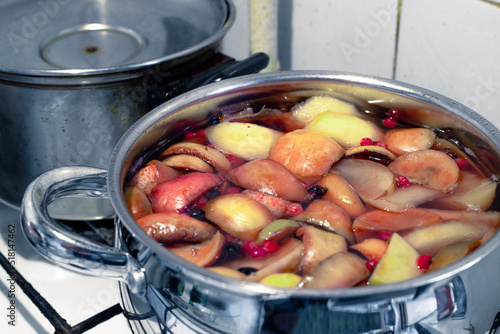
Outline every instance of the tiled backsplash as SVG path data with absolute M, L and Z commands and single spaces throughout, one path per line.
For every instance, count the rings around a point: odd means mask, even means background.
M 438 92 L 470 107 L 500 127 L 500 1 L 460 0 L 331 0 L 320 1 L 300 0 L 280 0 L 278 7 L 278 42 L 279 58 L 282 70 L 311 70 L 315 69 L 345 71 L 373 75 L 400 80 Z M 240 60 L 249 54 L 249 36 L 248 5 L 250 0 L 234 0 L 237 10 L 236 22 L 223 41 L 223 52 Z

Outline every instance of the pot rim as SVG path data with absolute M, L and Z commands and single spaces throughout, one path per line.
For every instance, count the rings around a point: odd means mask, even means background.
M 440 270 L 401 282 L 375 286 L 367 286 L 344 289 L 333 289 L 327 290 L 300 288 L 279 288 L 252 282 L 248 282 L 220 275 L 193 264 L 174 255 L 151 238 L 143 231 L 130 215 L 123 199 L 123 165 L 126 155 L 137 139 L 143 132 L 165 116 L 189 105 L 196 104 L 199 99 L 207 99 L 254 85 L 293 81 L 330 81 L 357 86 L 380 89 L 407 96 L 422 102 L 429 103 L 446 110 L 463 119 L 482 132 L 493 144 L 496 148 L 500 150 L 500 132 L 493 124 L 471 109 L 445 96 L 414 85 L 395 80 L 374 76 L 332 71 L 304 71 L 300 70 L 253 74 L 225 80 L 192 90 L 157 107 L 134 124 L 121 138 L 112 154 L 108 169 L 108 189 L 110 198 L 119 220 L 139 241 L 143 243 L 159 258 L 170 265 L 172 270 L 180 272 L 209 286 L 227 289 L 239 295 L 258 295 L 262 298 L 276 299 L 293 296 L 299 298 L 351 298 L 380 295 L 389 295 L 403 291 L 411 291 L 444 280 L 450 280 L 455 276 L 476 264 L 500 246 L 500 233 L 496 233 L 483 245 L 465 258 Z
M 183 50 L 160 57 L 144 61 L 123 65 L 119 65 L 100 68 L 70 69 L 52 69 L 48 70 L 17 68 L 10 68 L 0 65 L 0 80 L 24 83 L 37 83 L 41 80 L 59 80 L 53 83 L 42 81 L 41 84 L 61 84 L 60 80 L 71 80 L 68 84 L 75 83 L 79 84 L 111 82 L 136 78 L 142 76 L 148 69 L 172 63 L 175 67 L 176 62 L 182 63 L 190 59 L 197 54 L 205 52 L 217 46 L 234 23 L 236 15 L 236 10 L 233 0 L 222 0 L 226 7 L 226 17 L 221 23 L 221 28 L 216 32 L 201 42 Z M 74 82 L 75 79 L 79 80 Z

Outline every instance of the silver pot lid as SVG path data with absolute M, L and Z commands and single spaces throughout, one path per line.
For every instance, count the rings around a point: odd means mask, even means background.
M 234 7 L 231 0 L 45 0 L 38 1 L 21 0 L 0 0 L 0 72 L 17 75 L 42 76 L 95 75 L 133 70 L 181 58 L 216 44 L 222 38 L 234 21 Z

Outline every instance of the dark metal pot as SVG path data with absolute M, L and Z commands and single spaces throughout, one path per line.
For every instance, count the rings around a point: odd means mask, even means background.
M 453 128 L 488 150 L 494 158 L 490 166 L 492 174 L 498 174 L 500 167 L 496 162 L 500 157 L 500 133 L 492 124 L 476 113 L 452 100 L 430 91 L 396 81 L 367 76 L 330 72 L 277 72 L 230 79 L 193 90 L 158 107 L 132 126 L 117 144 L 107 170 L 84 167 L 71 167 L 53 170 L 41 176 L 28 187 L 23 201 L 22 220 L 24 232 L 37 251 L 64 267 L 84 273 L 121 280 L 124 293 L 123 307 L 140 320 L 150 318 L 158 330 L 184 333 L 186 329 L 198 333 L 483 333 L 491 329 L 500 308 L 500 234 L 496 233 L 487 243 L 465 258 L 443 269 L 399 283 L 334 290 L 294 289 L 277 288 L 233 279 L 211 272 L 178 258 L 145 234 L 129 214 L 123 199 L 123 188 L 130 169 L 141 165 L 176 130 L 176 125 L 185 120 L 203 121 L 209 112 L 222 108 L 238 110 L 245 106 L 267 106 L 282 102 L 291 103 L 316 94 L 328 94 L 349 101 L 369 110 L 385 109 L 396 106 L 416 121 L 422 121 L 434 128 Z M 110 198 L 116 214 L 116 249 L 102 246 L 68 233 L 50 218 L 46 209 L 50 202 L 66 195 Z M 155 331 L 150 324 L 144 331 Z
M 177 87 L 194 73 L 201 72 L 213 75 L 212 68 L 233 61 L 228 57 L 217 53 L 221 40 L 235 21 L 235 8 L 231 0 L 148 0 L 144 1 L 124 0 L 93 1 L 59 0 L 22 1 L 0 1 L 0 144 L 0 200 L 14 207 L 19 207 L 26 186 L 41 173 L 53 168 L 71 165 L 82 165 L 105 168 L 114 147 L 125 131 L 142 116 L 166 99 L 171 87 Z M 267 65 L 256 70 L 231 74 L 234 75 L 256 73 Z

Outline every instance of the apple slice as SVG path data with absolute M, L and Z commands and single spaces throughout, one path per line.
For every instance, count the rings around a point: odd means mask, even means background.
M 299 211 L 303 207 L 298 203 L 292 202 L 287 200 L 264 193 L 258 191 L 248 190 L 243 190 L 242 194 L 259 202 L 267 207 L 275 217 L 276 219 L 290 217 L 292 212 Z
M 309 98 L 305 101 L 294 106 L 290 111 L 293 116 L 298 119 L 306 123 L 307 123 L 314 119 L 316 116 L 325 111 L 330 111 L 343 114 L 354 115 L 359 115 L 359 112 L 356 107 L 352 104 L 327 95 L 318 95 Z
M 140 218 L 153 213 L 151 205 L 147 197 L 141 189 L 137 187 L 129 186 L 124 189 L 124 200 L 127 207 L 134 219 L 137 220 Z
M 151 202 L 153 211 L 154 213 L 167 212 L 180 212 L 188 205 L 197 198 L 209 190 L 221 185 L 224 181 L 217 174 L 195 172 L 186 174 L 160 184 L 153 189 L 149 197 Z
M 447 196 L 439 199 L 431 203 L 434 207 L 451 210 L 463 210 L 486 211 L 491 205 L 496 195 L 497 183 L 494 181 L 476 173 L 466 170 L 460 170 L 460 182 L 456 188 Z
M 270 128 L 250 123 L 230 122 L 224 122 L 209 127 L 205 129 L 205 134 L 209 142 L 222 152 L 232 154 L 245 160 L 264 159 L 268 157 L 269 151 L 275 141 L 283 135 L 283 133 Z
M 339 173 L 331 172 L 321 179 L 317 184 L 322 187 L 327 189 L 326 193 L 323 195 L 322 199 L 329 200 L 345 209 L 351 217 L 356 217 L 366 212 L 366 208 L 356 192 L 351 186 Z
M 377 238 L 369 238 L 350 246 L 350 249 L 354 249 L 362 253 L 365 257 L 369 259 L 373 259 L 379 261 L 386 252 L 388 247 L 388 243 L 387 242 Z
M 345 156 L 350 157 L 357 158 L 357 157 L 376 160 L 384 161 L 393 161 L 396 157 L 392 152 L 385 148 L 377 145 L 364 145 L 361 146 L 350 148 L 345 151 Z
M 339 252 L 327 258 L 319 263 L 313 268 L 308 276 L 306 276 L 300 286 L 307 288 L 332 289 L 339 289 L 352 287 L 366 279 L 369 275 L 370 271 L 366 268 L 365 261 L 355 254 L 347 252 Z
M 435 141 L 436 137 L 435 133 L 432 130 L 424 128 L 407 128 L 403 129 L 394 129 L 390 130 L 385 134 L 384 141 L 388 150 L 399 156 L 405 153 L 421 150 L 426 150 L 431 148 Z
M 442 248 L 451 244 L 464 241 L 472 241 L 481 240 L 485 235 L 488 230 L 466 222 L 458 221 L 449 221 L 419 229 L 415 229 L 406 233 L 402 234 L 403 238 L 419 252 L 422 254 L 427 254 L 434 256 Z
M 263 284 L 275 286 L 285 288 L 291 288 L 295 287 L 299 284 L 302 279 L 302 277 L 294 273 L 276 273 L 268 276 L 261 280 L 260 283 Z
M 367 203 L 376 208 L 388 211 L 397 212 L 401 212 L 415 208 L 421 205 L 443 197 L 446 195 L 441 191 L 416 184 L 410 184 L 409 186 L 403 187 L 396 187 L 394 191 L 386 195 L 376 199 L 367 201 Z
M 315 182 L 325 175 L 330 169 L 332 165 L 342 158 L 344 154 L 344 149 L 334 140 L 322 134 L 305 130 L 296 130 L 286 134 L 277 140 L 269 152 L 269 159 L 278 162 L 294 174 L 298 179 L 307 184 L 311 184 Z
M 295 231 L 302 225 L 294 220 L 288 219 L 277 219 L 266 226 L 262 229 L 256 241 L 258 245 L 259 244 L 266 240 L 273 240 L 278 242 L 291 236 L 295 234 Z
M 190 172 L 195 171 L 210 173 L 216 172 L 212 166 L 196 156 L 184 154 L 179 154 L 168 157 L 161 162 L 170 167 L 178 170 L 182 170 Z
M 420 276 L 424 273 L 417 266 L 416 262 L 420 254 L 406 241 L 398 234 L 394 233 L 391 237 L 385 254 L 381 259 L 375 268 L 368 281 L 368 285 L 375 285 L 393 283 L 398 282 Z
M 297 230 L 296 235 L 302 239 L 303 245 L 303 253 L 301 266 L 303 274 L 308 274 L 313 267 L 318 263 L 330 256 L 343 251 L 347 251 L 347 244 L 345 238 L 335 233 L 334 233 L 319 229 L 313 226 L 303 226 Z
M 167 213 L 158 213 L 145 216 L 137 220 L 138 225 L 151 237 L 157 241 L 162 243 L 177 242 L 201 242 L 209 239 L 213 237 L 218 230 L 210 224 L 198 220 L 187 215 L 174 212 L 169 212 Z
M 147 196 L 149 196 L 153 188 L 159 184 L 166 181 L 173 179 L 181 174 L 181 172 L 177 171 L 173 168 L 169 167 L 157 160 L 151 160 L 147 165 L 142 168 L 133 176 L 128 185 L 137 187 L 143 191 Z
M 233 236 L 242 240 L 246 240 L 255 241 L 263 228 L 275 219 L 271 212 L 262 204 L 242 194 L 229 194 L 222 195 L 208 202 L 204 209 L 206 218 L 217 225 L 225 232 Z
M 480 242 L 475 240 L 469 241 L 460 242 L 448 245 L 439 250 L 437 254 L 433 257 L 432 262 L 429 268 L 429 272 L 435 271 L 445 267 L 454 263 L 460 260 L 469 254 L 473 251 L 480 246 Z
M 190 245 L 186 245 L 181 247 L 173 248 L 169 248 L 169 251 L 182 258 L 190 262 L 203 267 L 207 267 L 213 264 L 218 260 L 221 255 L 223 248 L 225 244 L 225 239 L 222 233 L 221 234 L 218 230 L 215 235 L 209 240 L 203 242 Z
M 378 232 L 385 231 L 397 232 L 434 225 L 439 223 L 441 221 L 441 217 L 436 213 L 421 209 L 411 209 L 400 213 L 381 210 L 376 210 L 370 211 L 356 218 L 353 222 L 352 227 L 357 241 L 359 242 L 369 238 L 377 237 Z
M 434 213 L 440 216 L 443 221 L 451 221 L 456 220 L 465 222 L 476 225 L 481 228 L 489 229 L 493 233 L 500 228 L 500 212 L 492 212 L 470 211 L 457 211 L 434 209 L 427 209 L 427 211 Z
M 230 171 L 226 176 L 231 182 L 243 188 L 261 192 L 291 201 L 306 201 L 308 194 L 303 184 L 288 170 L 277 162 L 267 159 L 257 159 L 246 163 Z
M 333 171 L 338 172 L 353 188 L 364 202 L 377 199 L 392 192 L 396 188 L 396 184 L 394 174 L 386 166 L 369 160 L 353 159 L 343 159 L 334 166 Z
M 327 200 L 315 200 L 309 204 L 302 214 L 296 216 L 292 219 L 299 221 L 306 222 L 309 224 L 315 225 L 325 229 L 339 234 L 345 238 L 350 244 L 354 243 L 354 236 L 351 225 L 351 220 L 349 215 L 343 208 L 332 202 Z
M 294 238 L 290 238 L 282 244 L 279 250 L 261 261 L 261 269 L 247 276 L 246 279 L 250 281 L 259 282 L 270 275 L 278 273 L 290 272 L 291 273 L 296 272 L 300 264 L 303 251 L 302 242 Z
M 459 179 L 459 168 L 453 159 L 444 152 L 429 149 L 405 153 L 394 160 L 388 167 L 394 174 L 404 176 L 408 178 L 410 182 L 421 184 L 440 191 L 446 192 L 450 191 L 456 186 Z
M 361 139 L 367 137 L 375 141 L 382 141 L 384 137 L 384 131 L 372 122 L 368 121 L 356 116 L 337 113 L 329 111 L 327 111 L 320 114 L 316 117 L 308 124 L 306 125 L 305 129 L 326 135 L 332 138 L 344 148 L 352 148 L 360 145 Z
M 204 161 L 208 163 L 215 168 L 218 172 L 223 174 L 227 172 L 232 169 L 231 163 L 224 154 L 215 149 L 208 146 L 197 143 L 191 142 L 180 142 L 170 146 L 166 150 L 162 152 L 160 156 L 160 161 L 170 156 L 176 154 L 184 154 L 193 155 L 204 160 Z

